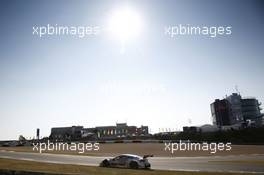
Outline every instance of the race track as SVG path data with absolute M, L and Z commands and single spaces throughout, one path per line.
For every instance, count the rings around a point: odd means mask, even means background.
M 262 174 L 264 174 L 264 168 L 263 164 L 264 160 L 264 155 L 247 155 L 233 156 L 229 156 L 193 157 L 158 157 L 148 158 L 152 166 L 152 169 L 166 170 L 197 171 L 222 172 L 252 172 Z M 0 158 L 9 158 L 13 159 L 52 163 L 69 164 L 83 165 L 98 166 L 99 162 L 103 160 L 105 157 L 86 156 L 53 154 L 47 154 L 18 152 L 0 150 Z

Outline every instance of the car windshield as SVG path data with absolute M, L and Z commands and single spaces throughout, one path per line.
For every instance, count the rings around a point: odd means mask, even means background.
M 133 155 L 122 155 L 125 156 L 128 158 L 133 159 L 139 159 L 137 160 L 143 159 L 141 156 Z

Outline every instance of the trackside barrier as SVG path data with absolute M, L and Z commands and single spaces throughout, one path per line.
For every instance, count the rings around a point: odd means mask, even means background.
M 85 143 L 97 143 L 101 144 L 110 143 L 164 143 L 173 142 L 177 142 L 179 141 L 165 140 L 100 140 L 96 141 L 82 141 L 84 142 L 79 141 L 74 143 L 80 143 L 78 142 Z M 7 143 L 2 143 L 1 147 L 2 146 L 10 147 L 23 146 L 32 146 L 32 143 L 30 142 L 25 143 L 20 145 L 12 143 L 5 142 Z M 71 144 L 71 142 L 68 142 L 68 144 Z
M 104 141 L 98 141 L 98 143 L 165 143 L 172 142 L 174 141 L 166 140 L 106 140 Z

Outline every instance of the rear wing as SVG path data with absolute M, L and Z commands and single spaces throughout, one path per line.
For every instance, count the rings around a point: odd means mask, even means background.
M 145 155 L 144 154 L 143 159 L 145 159 L 149 157 L 154 157 L 154 155 Z

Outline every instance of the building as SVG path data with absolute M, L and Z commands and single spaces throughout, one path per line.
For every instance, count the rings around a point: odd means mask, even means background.
M 205 124 L 199 127 L 199 128 L 201 132 L 215 132 L 219 130 L 219 128 L 217 126 L 209 124 Z
M 83 126 L 72 126 L 70 127 L 56 127 L 51 129 L 50 139 L 59 140 L 75 140 L 80 139 L 82 134 Z
M 83 128 L 81 131 L 81 137 L 83 138 L 96 139 L 97 137 L 96 132 L 97 132 L 96 128 Z
M 211 109 L 211 110 L 213 125 L 222 126 L 227 125 L 231 125 L 230 112 L 230 105 L 228 101 L 229 100 L 224 99 L 222 100 L 216 99 L 215 102 L 210 105 Z
M 200 129 L 196 126 L 183 126 L 183 132 L 188 133 L 193 133 L 200 132 Z
M 226 97 L 226 99 L 229 103 L 230 113 L 229 118 L 231 126 L 232 125 L 243 122 L 242 107 L 242 99 L 241 95 L 236 93 L 232 93 L 232 95 Z
M 127 123 L 117 123 L 116 126 L 102 126 L 91 128 L 83 128 L 83 126 L 62 127 L 58 127 L 54 128 L 51 129 L 50 139 L 61 140 L 71 140 L 90 139 L 109 139 L 124 138 L 141 136 L 145 136 L 149 135 L 148 126 L 143 126 L 139 127 L 133 126 L 128 126 Z
M 251 124 L 250 125 L 260 126 L 262 125 L 263 115 L 261 112 L 260 104 L 257 99 L 253 98 L 242 98 L 240 94 L 234 93 L 233 94 L 221 100 L 217 99 L 210 105 L 211 109 L 212 118 L 213 124 L 221 128 L 228 126 L 227 128 L 230 128 L 230 126 L 235 126 L 236 129 L 239 126 Z
M 116 126 L 107 126 L 95 127 L 95 128 L 97 135 L 98 138 L 121 138 L 137 136 L 144 136 L 149 134 L 148 127 L 149 126 L 143 126 L 139 127 L 133 126 L 128 126 L 127 123 L 117 123 Z
M 249 121 L 252 122 L 253 120 L 253 124 L 258 126 L 261 125 L 262 125 L 263 115 L 260 111 L 261 111 L 260 105 L 262 104 L 260 103 L 259 103 L 257 99 L 253 98 L 246 98 L 242 99 L 242 114 L 245 121 Z
M 191 133 L 202 132 L 202 133 L 215 132 L 219 130 L 220 129 L 216 126 L 215 125 L 205 124 L 206 125 L 198 126 L 184 126 L 183 128 L 183 132 L 187 133 Z

